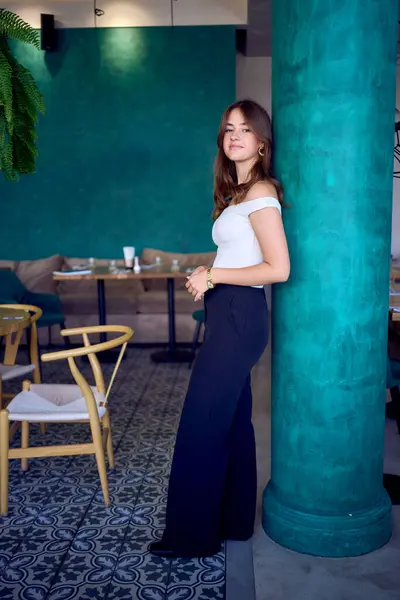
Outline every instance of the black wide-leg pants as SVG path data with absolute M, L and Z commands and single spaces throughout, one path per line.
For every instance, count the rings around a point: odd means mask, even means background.
M 255 517 L 257 488 L 255 442 L 252 421 L 252 401 L 250 381 L 251 370 L 261 356 L 268 342 L 268 315 L 264 289 L 229 285 L 219 285 L 205 294 L 206 325 L 205 339 L 195 362 L 178 430 L 170 477 L 165 530 L 162 540 L 168 548 L 186 556 L 205 556 L 217 553 L 224 539 L 246 540 L 252 537 Z

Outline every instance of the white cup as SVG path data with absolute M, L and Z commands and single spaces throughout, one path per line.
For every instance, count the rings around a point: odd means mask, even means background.
M 135 253 L 135 247 L 129 246 L 123 247 L 123 248 L 125 267 L 132 270 Z

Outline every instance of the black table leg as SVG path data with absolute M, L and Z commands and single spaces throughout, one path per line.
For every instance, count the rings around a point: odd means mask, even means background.
M 151 357 L 154 362 L 159 363 L 167 363 L 171 362 L 178 363 L 191 362 L 191 354 L 189 351 L 179 350 L 176 347 L 175 307 L 175 294 L 174 279 L 172 278 L 167 279 L 168 299 L 169 338 L 167 351 L 162 351 L 154 353 Z
M 99 325 L 106 325 L 106 310 L 105 287 L 105 283 L 103 279 L 98 279 L 97 281 L 98 303 L 98 307 Z M 100 335 L 100 342 L 102 343 L 107 341 L 107 335 L 103 331 Z
M 175 288 L 173 279 L 167 279 L 168 295 L 168 311 L 169 319 L 168 323 L 169 327 L 169 351 L 172 355 L 175 351 L 176 347 L 176 334 L 175 311 Z
M 105 287 L 105 283 L 104 279 L 97 279 L 98 305 L 98 309 L 99 325 L 106 325 L 106 306 Z M 116 362 L 118 357 L 118 353 L 115 349 L 111 349 L 98 353 L 97 355 L 100 362 Z M 100 342 L 102 343 L 107 341 L 107 334 L 104 332 L 100 332 Z M 126 351 L 124 357 L 126 356 Z

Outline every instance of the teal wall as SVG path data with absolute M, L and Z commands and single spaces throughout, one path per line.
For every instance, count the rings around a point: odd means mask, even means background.
M 31 70 L 45 98 L 47 113 L 38 126 L 40 154 L 36 174 L 22 178 L 18 183 L 6 183 L 0 173 L 0 200 L 3 214 L 7 214 L 7 220 L 0 225 L 0 258 L 19 259 L 37 258 L 55 253 L 73 256 L 119 257 L 123 245 L 135 245 L 138 251 L 145 246 L 184 252 L 214 249 L 211 238 L 212 172 L 218 124 L 224 108 L 235 99 L 235 33 L 233 27 L 149 28 L 85 29 L 60 30 L 60 47 L 57 53 L 47 54 L 22 45 L 15 48 L 17 58 Z

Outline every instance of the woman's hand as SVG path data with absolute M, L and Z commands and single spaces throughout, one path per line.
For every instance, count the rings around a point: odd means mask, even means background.
M 208 267 L 204 265 L 197 267 L 191 274 L 190 276 L 192 276 L 198 273 L 208 269 Z
M 199 266 L 188 278 L 188 282 L 186 283 L 186 287 L 193 297 L 195 302 L 199 301 L 203 298 L 204 294 L 208 289 L 207 278 L 207 266 Z

